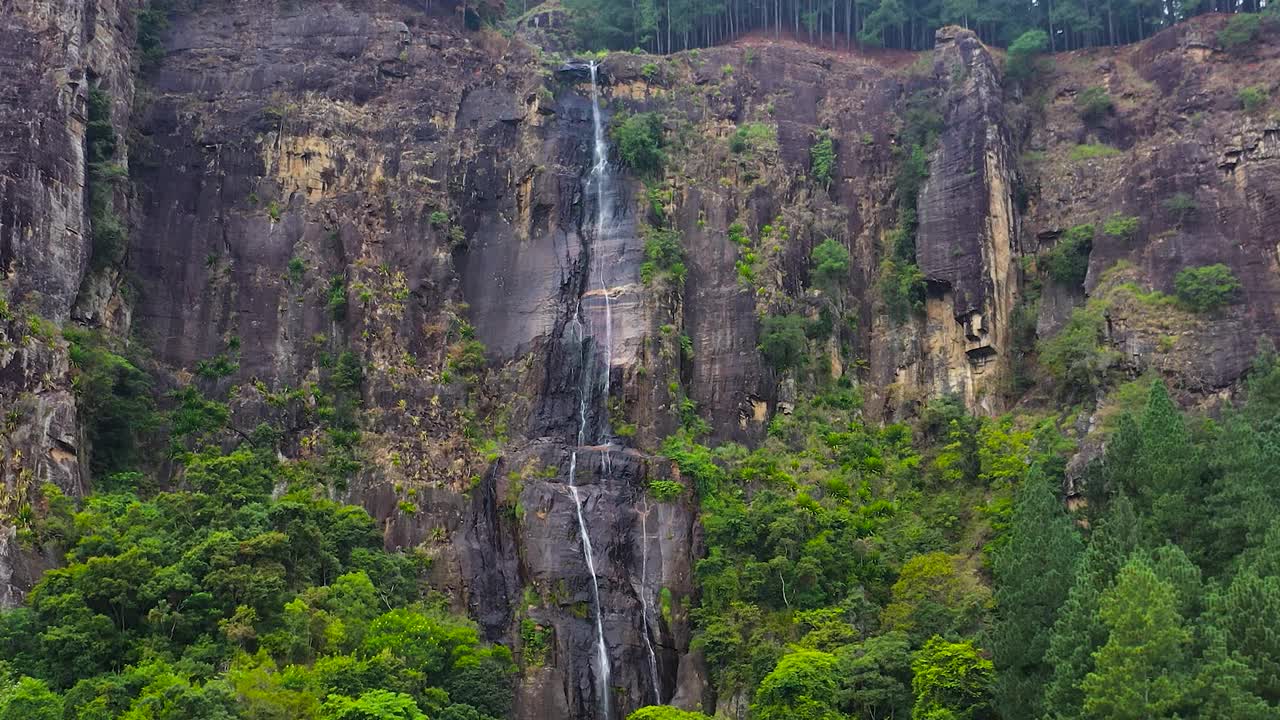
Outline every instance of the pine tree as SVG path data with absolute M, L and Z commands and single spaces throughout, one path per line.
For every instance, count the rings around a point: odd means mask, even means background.
M 1200 495 L 1200 472 L 1198 452 L 1186 427 L 1182 414 L 1170 398 L 1163 382 L 1157 379 L 1152 385 L 1141 423 L 1140 448 L 1134 490 L 1144 506 L 1150 509 L 1155 528 L 1163 537 L 1182 544 L 1190 539 L 1197 520 Z
M 1228 646 L 1242 658 L 1256 674 L 1256 679 L 1250 690 L 1270 702 L 1280 704 L 1280 577 L 1273 575 L 1261 576 L 1252 568 L 1245 568 L 1225 590 L 1211 598 L 1206 618 L 1209 624 L 1222 633 Z
M 1257 679 L 1257 673 L 1240 654 L 1229 648 L 1229 641 L 1225 634 L 1215 628 L 1210 627 L 1205 630 L 1201 643 L 1205 648 L 1197 663 L 1197 677 L 1193 684 L 1195 695 L 1193 703 L 1199 717 L 1208 720 L 1275 720 L 1277 712 L 1253 692 Z
M 1107 630 L 1099 615 L 1101 595 L 1110 587 L 1117 572 L 1131 552 L 1139 546 L 1140 533 L 1132 505 L 1126 496 L 1120 495 L 1112 504 L 1108 517 L 1102 521 L 1078 563 L 1071 587 L 1053 625 L 1045 658 L 1047 665 L 1052 669 L 1044 695 L 1044 713 L 1046 717 L 1066 719 L 1082 717 L 1083 695 L 1079 684 L 1093 668 L 1093 653 L 1107 640 Z
M 994 690 L 995 705 L 1004 718 L 1036 718 L 1041 716 L 1044 688 L 1053 670 L 1045 661 L 1051 629 L 1059 609 L 1067 597 L 1082 550 L 1081 539 L 1052 486 L 1036 466 L 1029 470 L 1017 497 L 1011 521 L 1008 542 L 994 558 L 993 567 L 996 583 L 996 613 L 990 644 L 998 674 Z
M 1146 560 L 1138 554 L 1120 571 L 1114 587 L 1102 595 L 1098 614 L 1108 633 L 1107 641 L 1094 655 L 1094 668 L 1082 682 L 1084 717 L 1102 720 L 1149 720 L 1175 717 L 1187 691 L 1187 653 L 1191 635 L 1178 611 L 1179 600 L 1173 585 L 1159 578 Z

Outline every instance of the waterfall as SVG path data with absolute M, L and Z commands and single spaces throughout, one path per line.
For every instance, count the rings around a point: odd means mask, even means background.
M 601 296 L 603 304 L 604 343 L 598 344 L 603 355 L 602 362 L 592 357 L 593 342 L 589 345 L 583 323 L 581 301 L 575 309 L 572 320 L 576 336 L 583 350 L 584 371 L 579 396 L 577 442 L 571 454 L 568 485 L 575 507 L 579 533 L 586 564 L 591 577 L 595 613 L 597 690 L 602 718 L 608 720 L 612 717 L 611 704 L 610 663 L 603 627 L 604 612 L 592 544 L 584 514 L 582 493 L 576 480 L 579 451 L 590 441 L 601 442 L 601 478 L 607 479 L 611 469 L 606 415 L 602 437 L 590 437 L 591 400 L 594 388 L 600 387 L 606 406 L 610 393 L 613 338 L 612 303 L 608 273 L 612 258 L 605 258 L 607 245 L 604 241 L 613 227 L 613 173 L 608 162 L 608 147 L 601 115 L 596 62 L 590 62 L 593 135 L 593 160 L 589 182 L 594 191 L 595 206 L 594 233 L 590 255 L 590 272 L 598 288 L 588 294 Z M 647 513 L 642 530 L 641 602 L 644 627 L 642 633 L 647 651 L 656 704 L 662 702 L 656 658 L 651 638 L 651 605 L 645 583 L 647 572 Z

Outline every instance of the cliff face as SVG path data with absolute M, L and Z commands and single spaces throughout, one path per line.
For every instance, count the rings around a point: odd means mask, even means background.
M 599 69 L 604 114 L 658 110 L 665 121 L 666 172 L 646 183 L 624 175 L 604 199 L 614 220 L 606 234 L 596 231 L 590 76 L 497 33 L 466 31 L 452 11 L 363 0 L 319 5 L 212 3 L 172 18 L 160 64 L 145 75 L 146 97 L 132 101 L 132 7 L 105 0 L 87 5 L 30 4 L 0 22 L 0 139 L 0 298 L 0 397 L 7 415 L 1 440 L 7 524 L 43 481 L 78 495 L 90 484 L 60 326 L 79 321 L 133 337 L 152 351 L 163 389 L 189 384 L 229 397 L 237 429 L 271 421 L 285 428 L 281 452 L 301 458 L 317 454 L 325 429 L 272 399 L 316 381 L 324 364 L 349 352 L 364 365 L 359 472 L 334 494 L 366 507 L 383 525 L 387 545 L 429 557 L 431 583 L 477 619 L 487 637 L 523 649 L 522 627 L 548 628 L 552 650 L 544 660 L 526 656 L 517 709 L 520 717 L 596 717 L 599 704 L 593 591 L 568 482 L 573 457 L 595 561 L 616 712 L 658 701 L 710 706 L 703 669 L 688 639 L 700 529 L 691 499 L 659 502 L 644 490 L 650 480 L 679 477 L 654 451 L 695 407 L 716 440 L 752 443 L 795 399 L 795 378 L 769 369 L 757 351 L 760 315 L 776 312 L 785 298 L 816 318 L 828 300 L 811 288 L 809 253 L 827 236 L 849 248 L 852 260 L 839 301 L 846 322 L 821 349 L 825 369 L 860 383 L 872 418 L 904 418 L 927 398 L 955 393 L 988 414 L 1013 406 L 1014 318 L 1025 298 L 1025 268 L 1069 227 L 1122 212 L 1140 218 L 1140 231 L 1122 242 L 1098 237 L 1084 288 L 1046 286 L 1037 312 L 1041 336 L 1053 334 L 1077 304 L 1114 286 L 1116 260 L 1133 283 L 1168 292 L 1180 267 L 1225 262 L 1243 281 L 1245 301 L 1219 316 L 1157 316 L 1123 297 L 1110 304 L 1106 337 L 1134 374 L 1151 367 L 1200 394 L 1230 389 L 1246 368 L 1258 337 L 1276 335 L 1276 232 L 1280 227 L 1280 124 L 1236 109 L 1231 74 L 1244 62 L 1261 78 L 1280 77 L 1274 48 L 1237 59 L 1210 47 L 1216 18 L 1165 33 L 1140 46 L 1056 57 L 1042 114 L 1006 102 L 997 56 L 966 30 L 944 28 L 930 57 L 842 54 L 759 40 L 667 58 L 614 54 Z M 901 325 L 887 318 L 877 281 L 896 219 L 894 183 L 906 105 L 920 91 L 938 99 L 941 126 L 921 193 L 915 256 L 926 283 L 923 311 Z M 117 196 L 133 221 L 123 269 L 89 270 L 85 99 L 89 83 L 108 91 L 134 190 Z M 663 218 L 680 233 L 688 278 L 642 281 L 644 227 Z M 0 601 L 15 603 L 50 559 L 18 544 L 11 526 L 0 549 Z M 1082 124 L 1072 98 L 1100 81 L 1119 102 L 1100 126 Z M 831 185 L 812 178 L 811 149 L 825 131 L 835 142 Z M 238 367 L 226 378 L 198 378 L 198 362 L 231 354 Z M 1121 153 L 1101 160 L 1071 160 L 1076 144 L 1108 141 Z M 1176 192 L 1194 196 L 1196 211 L 1172 218 L 1161 203 Z M 765 128 L 735 146 L 741 127 Z
M 15 604 L 48 564 L 45 551 L 19 548 L 12 518 L 39 501 L 38 487 L 48 482 L 75 496 L 82 492 L 88 480 L 82 460 L 84 449 L 60 327 L 95 303 L 76 304 L 88 271 L 91 244 L 86 199 L 87 174 L 86 139 L 88 92 L 91 86 L 111 89 L 113 100 L 104 119 L 118 134 L 128 127 L 134 84 L 132 65 L 134 3 L 130 0 L 38 1 L 9 4 L 0 20 L 0 158 L 0 415 L 0 517 L 6 520 L 0 528 L 0 604 Z

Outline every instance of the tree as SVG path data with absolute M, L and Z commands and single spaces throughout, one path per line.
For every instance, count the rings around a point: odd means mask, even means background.
M 51 690 L 44 681 L 24 676 L 6 687 L 0 684 L 0 720 L 63 720 L 63 698 Z
M 1198 451 L 1187 430 L 1181 413 L 1170 397 L 1163 382 L 1157 379 L 1152 385 L 1142 419 L 1137 461 L 1129 468 L 1130 482 L 1128 489 L 1150 509 L 1156 529 L 1165 538 L 1181 541 L 1193 536 L 1194 524 L 1199 521 L 1192 508 L 1199 506 L 1202 494 L 1201 481 L 1202 470 Z
M 1102 720 L 1142 720 L 1174 717 L 1184 700 L 1189 681 L 1187 652 L 1191 637 L 1177 608 L 1178 599 L 1173 586 L 1159 578 L 1145 559 L 1136 556 L 1122 568 L 1112 589 L 1103 595 L 1099 608 L 1099 615 L 1108 632 L 1107 642 L 1094 654 L 1094 668 L 1081 683 L 1085 716 Z
M 1009 540 L 993 558 L 996 610 L 990 635 L 994 664 L 999 671 L 994 688 L 995 705 L 1003 717 L 1041 718 L 1043 691 L 1054 669 L 1046 662 L 1050 633 L 1059 608 L 1067 598 L 1082 549 L 1081 539 L 1053 488 L 1037 467 L 1031 469 L 1017 494 L 1009 531 Z
M 892 589 L 892 601 L 883 610 L 881 620 L 885 627 L 906 632 L 916 638 L 924 639 L 934 634 L 949 634 L 969 630 L 977 619 L 988 592 L 971 572 L 961 566 L 961 557 L 935 552 L 916 556 L 905 562 Z
M 1008 46 L 1005 67 L 1007 77 L 1017 83 L 1027 83 L 1038 73 L 1039 65 L 1039 56 L 1049 48 L 1049 37 L 1045 31 L 1038 29 L 1032 29 L 1023 33 Z
M 914 675 L 912 686 L 915 697 L 912 717 L 921 720 L 968 720 L 987 717 L 990 707 L 991 686 L 994 679 L 994 668 L 990 660 L 984 659 L 971 642 L 952 643 L 935 636 L 928 641 L 911 662 Z
M 1075 100 L 1075 106 L 1082 119 L 1088 124 L 1098 123 L 1113 111 L 1114 104 L 1106 89 L 1100 86 L 1090 86 L 1079 93 Z
M 818 136 L 810 150 L 811 160 L 811 169 L 815 180 L 825 189 L 830 187 L 835 160 L 834 142 L 829 132 L 823 130 Z
M 844 245 L 833 239 L 828 238 L 814 248 L 811 255 L 815 284 L 828 292 L 835 292 L 843 285 L 847 278 L 850 261 L 850 254 Z
M 1256 684 L 1257 672 L 1239 653 L 1232 650 L 1226 637 L 1214 628 L 1208 628 L 1201 643 L 1206 648 L 1197 663 L 1197 675 L 1193 684 L 1194 697 L 1188 704 L 1196 707 L 1199 717 L 1238 720 L 1274 720 L 1276 713 L 1266 702 L 1251 691 Z
M 1078 289 L 1084 282 L 1087 276 L 1089 256 L 1095 233 L 1094 225 L 1085 224 L 1075 226 L 1066 231 L 1050 251 L 1044 255 L 1044 267 L 1049 276 L 1057 282 Z
M 355 698 L 339 695 L 331 695 L 321 708 L 319 720 L 427 720 L 427 716 L 420 711 L 412 697 L 401 693 L 390 692 L 385 690 L 372 690 Z
M 752 710 L 757 720 L 841 720 L 838 710 L 839 694 L 839 664 L 832 654 L 816 651 L 800 651 L 783 656 L 774 669 L 764 678 L 756 692 Z
M 1220 263 L 1213 265 L 1185 268 L 1177 273 L 1174 280 L 1176 296 L 1186 306 L 1196 312 L 1209 312 L 1233 302 L 1243 286 L 1226 265 Z
M 1102 335 L 1104 327 L 1103 309 L 1100 305 L 1091 302 L 1074 309 L 1067 323 L 1054 337 L 1041 341 L 1039 358 L 1042 365 L 1059 384 L 1059 393 L 1067 399 L 1086 396 L 1103 384 L 1115 353 L 1102 345 Z
M 660 114 L 653 112 L 631 114 L 613 126 L 610 132 L 611 138 L 616 145 L 618 154 L 624 164 L 641 175 L 652 176 L 660 174 L 664 158 L 662 150 L 663 132 L 663 121 Z
M 892 631 L 840 649 L 837 653 L 840 666 L 841 688 L 841 708 L 860 718 L 879 718 L 908 717 L 912 703 L 911 684 L 911 651 L 908 635 L 899 631 Z
M 1245 688 L 1272 703 L 1280 702 L 1280 578 L 1273 575 L 1261 576 L 1251 567 L 1239 573 L 1225 590 L 1211 596 L 1206 617 L 1225 643 L 1250 669 L 1255 676 Z
M 1071 586 L 1054 622 L 1044 659 L 1051 672 L 1044 694 L 1044 710 L 1056 717 L 1066 720 L 1082 717 L 1083 696 L 1080 687 L 1082 681 L 1094 666 L 1094 652 L 1106 642 L 1108 635 L 1099 615 L 1100 597 L 1110 587 L 1119 568 L 1140 544 L 1139 523 L 1127 498 L 1122 495 L 1113 502 L 1108 515 L 1099 525 L 1078 564 Z
M 776 371 L 783 372 L 803 364 L 807 339 L 805 333 L 805 320 L 797 315 L 769 315 L 762 323 L 759 348 L 765 358 Z
M 709 716 L 698 712 L 686 711 L 668 706 L 647 706 L 639 709 L 628 715 L 627 720 L 711 720 Z

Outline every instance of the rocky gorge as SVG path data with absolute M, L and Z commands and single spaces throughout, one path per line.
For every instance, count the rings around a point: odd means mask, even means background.
M 0 26 L 0 538 L 0 602 L 17 605 L 59 553 L 18 535 L 47 482 L 74 499 L 93 489 L 92 441 L 76 399 L 66 327 L 93 328 L 133 347 L 154 377 L 156 398 L 189 385 L 228 399 L 231 428 L 245 437 L 264 422 L 280 428 L 279 453 L 323 462 L 334 450 L 333 432 L 300 389 L 320 383 L 340 357 L 359 360 L 358 465 L 327 491 L 373 515 L 388 549 L 424 556 L 429 586 L 522 658 L 516 717 L 620 717 L 645 704 L 714 708 L 717 701 L 691 634 L 704 537 L 695 500 L 657 501 L 646 489 L 654 479 L 689 482 L 661 451 L 664 438 L 700 422 L 710 441 L 754 446 L 797 401 L 797 378 L 760 354 L 762 320 L 782 307 L 810 319 L 836 308 L 840 323 L 810 344 L 826 375 L 858 386 L 869 423 L 912 418 L 929 399 L 955 396 L 980 415 L 1053 404 L 1064 379 L 1031 370 L 1036 340 L 1064 332 L 1079 309 L 1098 310 L 1109 367 L 1126 378 L 1158 373 L 1185 405 L 1211 405 L 1233 394 L 1263 338 L 1280 337 L 1280 115 L 1241 110 L 1235 77 L 1243 71 L 1280 91 L 1280 42 L 1260 43 L 1241 55 L 1216 46 L 1223 16 L 1197 18 L 1136 45 L 1057 54 L 1034 98 L 1008 89 L 1001 53 L 961 27 L 939 29 L 931 53 L 835 51 L 758 37 L 668 56 L 622 53 L 576 59 L 469 22 L 466 6 L 374 0 L 310 3 L 213 0 L 170 10 L 152 45 L 138 45 L 139 7 L 131 0 L 24 0 L 4 5 Z M 929 114 L 928 173 L 919 187 L 911 261 L 920 273 L 918 305 L 896 319 L 881 290 L 895 249 L 900 168 L 921 114 Z M 1181 268 L 1225 263 L 1240 281 L 1239 301 L 1212 315 L 1152 302 L 1152 293 L 1172 294 Z M 654 174 L 628 169 L 597 127 L 648 112 L 661 119 L 666 164 Z M 1075 226 L 1127 219 L 1091 237 L 1079 283 L 1046 278 L 1037 267 Z M 830 237 L 852 258 L 838 294 L 818 291 L 809 258 Z M 1084 456 L 1110 401 L 1101 390 L 1075 423 Z M 1082 119 L 1077 98 L 1100 84 L 1114 101 L 1107 113 Z M 655 260 L 653 233 L 665 229 L 678 236 L 680 261 Z M 113 175 L 94 168 L 95 139 L 111 135 Z M 828 179 L 814 173 L 813 148 L 828 138 L 834 153 Z M 102 243 L 109 216 L 126 229 L 118 251 Z M 182 468 L 163 460 L 150 469 L 166 482 L 181 483 Z

